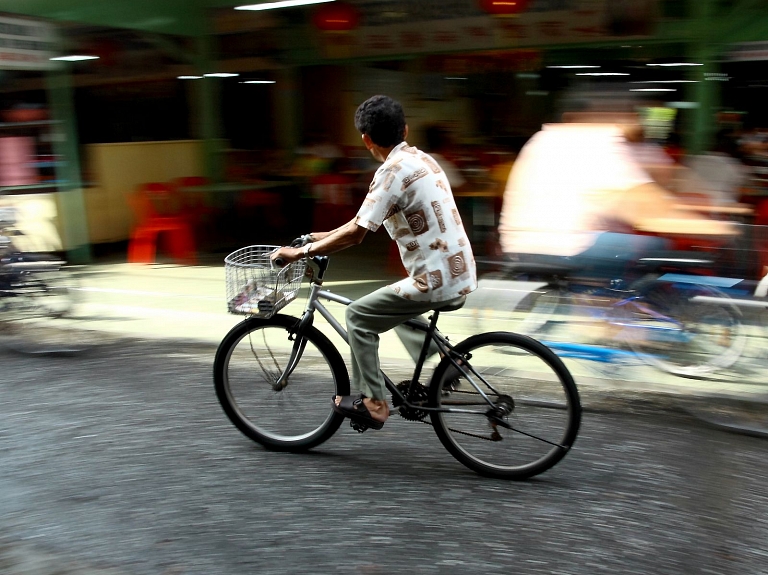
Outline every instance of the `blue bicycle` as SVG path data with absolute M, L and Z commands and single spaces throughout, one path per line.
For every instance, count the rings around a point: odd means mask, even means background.
M 579 270 L 566 265 L 508 262 L 501 264 L 500 272 L 484 277 L 475 300 L 475 316 L 484 329 L 496 327 L 537 337 L 562 356 L 595 358 L 594 350 L 579 343 L 593 330 L 600 330 L 599 338 L 615 347 L 628 347 L 630 352 L 619 349 L 615 353 L 632 353 L 646 363 L 671 374 L 686 376 L 698 376 L 730 367 L 742 354 L 746 341 L 739 308 L 721 288 L 722 279 L 694 273 L 713 264 L 700 254 L 673 254 L 641 259 L 639 263 L 640 278 L 627 286 L 620 280 L 596 280 L 579 276 Z M 564 342 L 551 337 L 558 330 L 566 333 Z

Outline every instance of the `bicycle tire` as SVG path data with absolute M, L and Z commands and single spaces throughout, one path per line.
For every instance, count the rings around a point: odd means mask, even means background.
M 478 288 L 470 298 L 472 312 L 475 320 L 475 332 L 485 332 L 497 330 L 533 336 L 541 332 L 545 325 L 552 320 L 566 297 L 565 291 L 558 286 L 541 282 L 519 282 L 519 288 L 513 279 L 501 272 L 484 275 Z M 526 283 L 531 283 L 531 288 L 523 297 L 518 296 Z
M 42 315 L 52 318 L 60 318 L 72 315 L 77 303 L 77 282 L 71 273 L 62 269 L 54 271 L 37 271 L 29 274 L 20 285 L 19 289 L 26 291 L 28 295 L 34 298 Z
M 331 437 L 340 426 L 344 418 L 333 411 L 331 404 L 333 395 L 349 395 L 349 376 L 342 357 L 329 339 L 314 327 L 305 328 L 302 335 L 306 340 L 306 347 L 285 388 L 275 392 L 273 385 L 284 369 L 293 344 L 292 331 L 299 320 L 292 316 L 276 315 L 269 319 L 249 318 L 234 327 L 223 339 L 217 350 L 214 363 L 214 384 L 217 397 L 226 415 L 243 434 L 267 448 L 280 451 L 304 451 L 319 445 Z
M 741 312 L 725 293 L 711 286 L 695 283 L 677 283 L 654 279 L 641 280 L 633 288 L 639 295 L 637 303 L 624 310 L 624 317 L 629 319 L 630 327 L 623 330 L 623 336 L 633 350 L 647 363 L 661 370 L 674 375 L 695 377 L 730 367 L 739 359 L 746 345 L 746 338 L 741 321 Z M 723 304 L 709 303 L 698 303 L 695 298 L 700 296 L 722 300 Z M 662 314 L 664 320 L 645 312 L 642 308 L 647 308 Z
M 458 389 L 452 377 L 458 374 L 447 357 L 443 358 L 435 371 L 429 387 L 429 407 L 465 409 L 471 413 L 434 411 L 431 418 L 437 436 L 448 451 L 463 465 L 484 476 L 504 479 L 521 480 L 535 476 L 551 468 L 567 454 L 576 439 L 581 421 L 581 405 L 578 390 L 572 376 L 560 358 L 544 345 L 530 337 L 506 332 L 491 332 L 473 336 L 455 346 L 455 350 L 473 370 L 494 387 L 494 393 L 473 373 L 469 374 L 497 405 L 506 405 L 508 413 L 502 418 L 512 429 L 497 426 L 498 438 L 488 428 L 492 420 L 487 414 L 490 407 L 466 376 L 466 366 L 458 379 Z

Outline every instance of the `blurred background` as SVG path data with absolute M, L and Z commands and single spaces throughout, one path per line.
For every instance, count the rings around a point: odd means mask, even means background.
M 499 253 L 496 231 L 504 186 L 517 152 L 544 123 L 558 120 L 575 92 L 597 99 L 608 84 L 612 98 L 620 91 L 642 117 L 645 139 L 661 147 L 675 165 L 689 167 L 689 160 L 717 147 L 745 166 L 744 176 L 721 194 L 730 201 L 749 205 L 748 223 L 761 223 L 765 190 L 768 113 L 765 108 L 768 9 L 754 0 L 521 0 L 512 3 L 489 0 L 352 0 L 283 7 L 263 3 L 248 10 L 227 0 L 100 2 L 88 0 L 1 0 L 0 5 L 0 190 L 2 201 L 14 203 L 24 220 L 42 222 L 45 248 L 62 250 L 71 262 L 85 263 L 105 255 L 143 262 L 166 256 L 192 263 L 205 254 L 225 252 L 244 243 L 282 243 L 296 233 L 333 226 L 354 214 L 375 167 L 360 143 L 352 121 L 356 106 L 372 94 L 387 93 L 403 102 L 411 130 L 411 143 L 438 154 L 455 169 L 454 189 L 478 255 Z M 148 245 L 137 237 L 163 223 L 150 218 L 159 214 L 180 217 L 192 230 L 168 245 Z M 739 274 L 760 277 L 763 265 L 753 244 Z M 693 191 L 680 184 L 680 191 L 712 195 L 711 185 Z
M 154 574 L 336 572 L 458 572 L 583 573 L 766 573 L 766 462 L 764 441 L 704 428 L 700 422 L 762 438 L 768 437 L 768 106 L 768 0 L 330 0 L 321 3 L 217 0 L 0 0 L 0 350 L 3 364 L 0 565 L 11 565 L 10 536 L 22 537 L 32 575 L 98 571 L 38 567 L 49 552 L 67 553 L 122 572 Z M 402 101 L 410 129 L 408 142 L 436 156 L 448 176 L 481 273 L 480 285 L 463 309 L 440 316 L 440 329 L 454 341 L 495 329 L 526 332 L 548 344 L 566 363 L 577 381 L 586 415 L 576 450 L 540 482 L 511 488 L 465 476 L 424 424 L 402 432 L 400 417 L 362 439 L 346 425 L 319 458 L 255 451 L 224 418 L 211 387 L 212 350 L 243 317 L 227 313 L 225 256 L 245 245 L 287 243 L 300 234 L 334 228 L 354 217 L 377 167 L 353 126 L 358 104 L 381 92 Z M 502 235 L 504 206 L 512 216 L 551 231 L 548 255 L 567 256 L 562 233 L 617 232 L 663 242 L 687 268 L 630 270 L 647 280 L 642 289 L 612 283 L 576 285 L 551 276 L 514 278 Z M 359 246 L 333 256 L 325 287 L 353 299 L 404 276 L 398 253 L 383 228 Z M 382 334 L 381 360 L 393 380 L 410 378 L 410 357 L 392 333 Z M 534 198 L 518 210 L 505 196 L 513 173 L 528 177 Z M 314 322 L 349 360 L 343 341 L 324 321 Z M 283 313 L 300 315 L 305 304 L 306 285 Z M 342 322 L 345 308 L 337 304 L 328 309 Z M 362 541 L 366 552 L 357 554 L 347 541 Z M 624 173 L 624 187 L 604 183 Z M 589 123 L 575 133 L 564 121 Z

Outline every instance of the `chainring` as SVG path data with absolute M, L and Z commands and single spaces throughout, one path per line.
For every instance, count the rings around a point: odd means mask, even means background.
M 406 380 L 395 385 L 401 394 L 406 397 L 409 403 L 426 403 L 428 399 L 428 388 L 418 382 L 411 392 L 411 380 Z M 393 406 L 397 408 L 400 416 L 407 420 L 414 421 L 421 421 L 429 414 L 426 410 L 405 406 L 399 396 L 393 394 L 392 400 Z

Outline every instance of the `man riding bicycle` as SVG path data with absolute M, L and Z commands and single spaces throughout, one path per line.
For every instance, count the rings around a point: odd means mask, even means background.
M 311 242 L 300 248 L 282 247 L 271 255 L 272 261 L 280 257 L 286 264 L 307 256 L 328 255 L 361 243 L 368 231 L 375 231 L 383 224 L 389 234 L 397 243 L 408 278 L 375 291 L 353 302 L 345 311 L 351 356 L 353 383 L 361 392 L 357 395 L 333 397 L 333 410 L 374 429 L 380 429 L 390 414 L 378 354 L 379 334 L 433 309 L 460 304 L 465 296 L 477 287 L 475 260 L 445 173 L 432 157 L 406 142 L 408 128 L 401 104 L 387 96 L 377 95 L 363 102 L 356 111 L 354 121 L 365 145 L 375 159 L 383 163 L 375 173 L 365 200 L 354 218 L 334 231 L 310 233 Z

